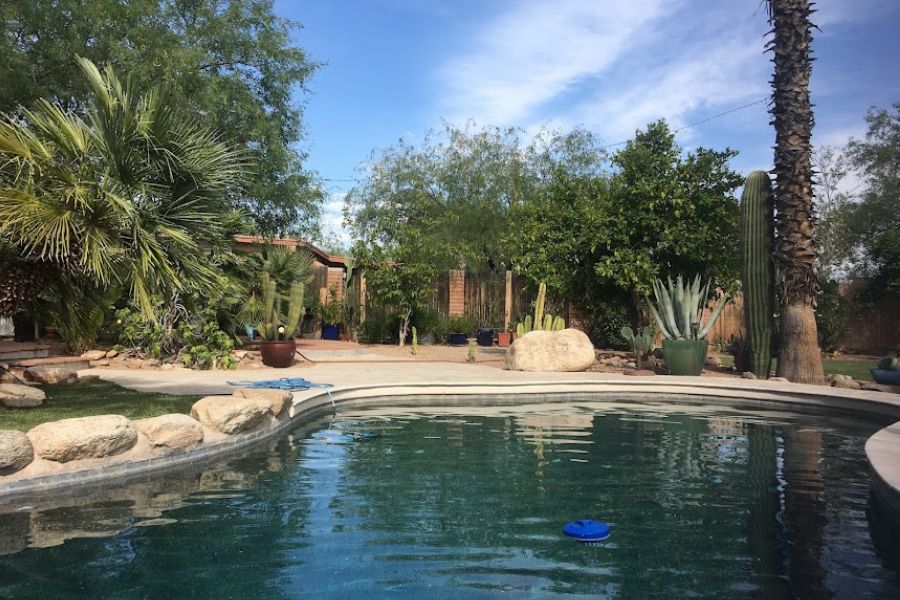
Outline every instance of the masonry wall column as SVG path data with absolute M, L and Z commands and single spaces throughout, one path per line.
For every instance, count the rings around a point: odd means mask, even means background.
M 364 323 L 366 319 L 366 281 L 365 274 L 361 272 L 359 275 L 359 323 Z
M 449 297 L 448 316 L 464 315 L 465 311 L 465 270 L 451 270 L 449 273 Z
M 510 329 L 513 297 L 513 274 L 512 270 L 507 270 L 505 274 L 505 286 L 504 309 L 504 331 L 509 331 Z
M 339 302 L 343 299 L 344 293 L 343 287 L 344 277 L 344 269 L 341 267 L 329 267 L 327 272 L 326 285 L 329 301 L 330 299 L 331 289 L 334 288 L 337 290 L 337 294 L 336 298 Z

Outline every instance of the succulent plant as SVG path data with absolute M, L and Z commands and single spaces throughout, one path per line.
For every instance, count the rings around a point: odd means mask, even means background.
M 900 370 L 900 357 L 896 356 L 891 356 L 889 355 L 884 357 L 879 361 L 878 366 L 879 369 L 887 370 L 896 371 Z
M 662 333 L 668 339 L 685 339 L 698 340 L 706 338 L 727 303 L 727 296 L 723 295 L 705 323 L 701 325 L 700 320 L 709 293 L 710 281 L 703 287 L 701 278 L 698 274 L 692 282 L 685 282 L 680 275 L 674 281 L 669 276 L 667 285 L 660 279 L 655 280 L 653 285 L 656 304 L 647 297 L 647 305 Z
M 653 350 L 653 334 L 650 327 L 639 327 L 636 334 L 630 326 L 623 326 L 620 331 L 622 337 L 631 344 L 636 366 L 641 369 L 643 358 Z
M 288 298 L 288 312 L 282 319 L 281 300 L 278 296 L 276 283 L 267 273 L 263 273 L 261 283 L 263 291 L 263 322 L 258 325 L 257 329 L 263 339 L 269 341 L 290 339 L 294 336 L 304 311 L 303 301 L 304 297 L 304 284 L 296 280 L 291 286 Z
M 564 319 L 560 316 L 556 316 L 549 314 L 544 314 L 546 297 L 546 284 L 542 282 L 539 286 L 538 296 L 535 302 L 535 309 L 534 316 L 527 315 L 523 322 L 519 322 L 516 327 L 516 332 L 518 337 L 535 330 L 552 331 L 560 331 L 566 328 Z
M 762 171 L 754 171 L 747 178 L 741 198 L 741 246 L 744 319 L 747 332 L 747 355 L 750 370 L 759 378 L 768 378 L 771 360 L 771 343 L 774 329 L 773 316 L 775 300 L 775 270 L 772 256 L 774 239 L 774 205 L 771 182 L 768 174 Z

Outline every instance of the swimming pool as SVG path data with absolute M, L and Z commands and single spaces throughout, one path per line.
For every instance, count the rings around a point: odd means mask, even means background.
M 768 410 L 737 410 L 720 406 L 608 402 L 497 408 L 391 409 L 346 412 L 302 426 L 264 449 L 222 465 L 121 488 L 108 489 L 89 497 L 9 509 L 0 519 L 0 597 L 143 597 L 290 598 L 302 593 L 338 597 L 368 594 L 443 597 L 602 595 L 621 598 L 900 597 L 896 543 L 872 498 L 863 443 L 880 425 L 836 416 L 827 417 Z M 613 527 L 610 539 L 598 546 L 583 546 L 561 534 L 564 523 L 581 518 L 601 519 Z

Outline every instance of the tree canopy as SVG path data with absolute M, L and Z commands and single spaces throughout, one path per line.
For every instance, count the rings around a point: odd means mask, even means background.
M 847 149 L 848 158 L 863 178 L 863 187 L 858 203 L 848 205 L 847 219 L 852 242 L 861 254 L 860 274 L 871 280 L 873 292 L 900 293 L 900 103 L 896 103 L 892 110 L 873 108 L 867 114 L 868 131 L 864 140 L 850 140 Z
M 273 15 L 271 0 L 9 0 L 0 5 L 0 79 L 0 113 L 19 112 L 19 107 L 34 108 L 41 99 L 60 104 L 63 110 L 82 111 L 89 101 L 91 90 L 74 62 L 77 55 L 127 75 L 137 90 L 160 84 L 169 90 L 168 102 L 188 112 L 203 116 L 204 125 L 219 132 L 228 142 L 246 148 L 255 160 L 241 196 L 232 198 L 234 207 L 243 207 L 253 216 L 257 229 L 265 233 L 310 233 L 317 225 L 322 195 L 311 174 L 302 169 L 303 153 L 297 146 L 302 137 L 302 106 L 291 99 L 295 89 L 303 90 L 318 65 L 289 39 L 300 25 Z
M 656 122 L 641 131 L 610 159 L 608 173 L 571 171 L 566 162 L 555 162 L 549 183 L 537 194 L 511 212 L 512 226 L 504 237 L 513 267 L 534 281 L 543 281 L 581 307 L 590 321 L 605 320 L 622 324 L 638 318 L 639 300 L 657 277 L 700 274 L 730 288 L 736 284 L 737 276 L 738 203 L 732 192 L 742 183 L 739 174 L 729 169 L 728 162 L 735 152 L 700 148 L 685 154 L 664 122 Z M 605 327 L 600 336 L 615 337 L 618 327 Z

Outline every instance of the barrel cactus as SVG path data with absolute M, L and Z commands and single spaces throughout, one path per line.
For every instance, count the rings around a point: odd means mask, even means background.
M 768 377 L 771 359 L 771 346 L 774 326 L 773 317 L 775 298 L 775 278 L 773 258 L 774 228 L 774 205 L 771 181 L 767 173 L 755 170 L 747 177 L 741 200 L 741 230 L 742 276 L 744 307 L 744 320 L 747 332 L 749 368 L 759 379 Z

